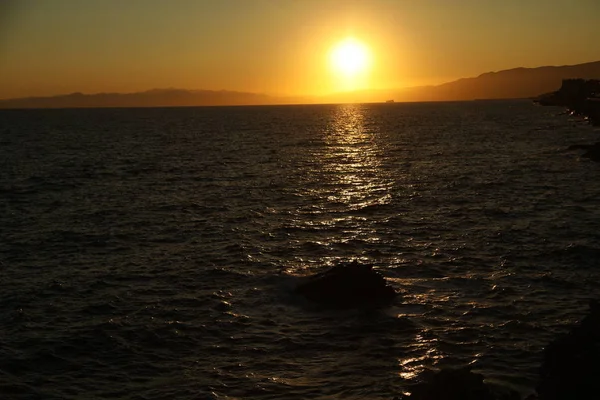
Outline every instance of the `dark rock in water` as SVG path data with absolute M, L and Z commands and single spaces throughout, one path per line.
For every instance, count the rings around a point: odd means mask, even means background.
M 581 156 L 584 157 L 588 158 L 591 160 L 596 162 L 600 162 L 600 142 L 589 146 L 586 152 Z
M 593 98 L 589 98 L 586 100 L 585 107 L 586 107 L 585 114 L 588 116 L 589 120 L 592 124 L 597 126 L 600 125 L 600 97 L 597 97 Z M 600 96 L 600 92 L 596 95 Z
M 582 156 L 596 162 L 600 162 L 600 142 L 590 145 L 572 145 L 567 148 L 567 150 L 585 150 L 585 152 Z
M 483 375 L 471 372 L 470 368 L 464 368 L 460 369 L 444 369 L 430 377 L 426 382 L 418 384 L 410 388 L 412 394 L 404 399 L 410 400 L 520 400 L 520 395 L 515 391 L 493 387 L 484 383 L 484 379 Z
M 540 374 L 540 382 L 536 389 L 540 400 L 586 400 L 600 397 L 600 301 L 591 301 L 589 314 L 582 321 L 567 334 L 558 338 L 545 348 Z
M 295 292 L 314 302 L 324 306 L 335 308 L 375 307 L 389 305 L 396 295 L 395 291 L 378 272 L 374 271 L 371 265 L 365 265 L 353 262 L 336 266 L 324 272 L 313 275 L 308 280 L 297 287 Z
M 569 145 L 567 149 L 568 151 L 581 150 L 586 150 L 591 146 L 589 145 Z

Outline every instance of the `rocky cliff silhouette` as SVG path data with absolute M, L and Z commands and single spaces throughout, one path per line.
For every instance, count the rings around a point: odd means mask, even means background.
M 46 97 L 34 97 L 14 99 L 0 100 L 0 108 L 80 108 L 103 107 L 163 107 L 245 105 L 253 105 L 272 104 L 277 102 L 275 98 L 261 94 L 227 91 L 194 90 L 174 89 L 154 89 L 145 92 L 129 93 L 105 93 L 93 94 L 73 93 L 65 95 Z
M 436 86 L 423 86 L 394 90 L 362 91 L 344 94 L 339 94 L 323 97 L 322 102 L 332 103 L 345 101 L 358 102 L 364 101 L 383 102 L 390 98 L 396 101 L 452 101 L 490 99 L 508 99 L 537 97 L 542 93 L 550 92 L 561 86 L 563 79 L 575 78 L 592 79 L 600 79 L 600 61 L 587 63 L 565 66 L 548 66 L 533 68 L 517 68 L 495 72 L 488 72 L 475 77 L 461 79 Z
M 534 68 L 518 68 L 494 72 L 485 73 L 475 78 L 468 78 L 444 84 L 433 88 L 429 94 L 423 94 L 430 100 L 464 100 L 487 99 L 518 98 L 531 98 L 543 93 L 551 91 L 561 86 L 563 79 L 574 78 L 582 78 L 587 79 L 600 78 L 600 61 L 569 66 L 550 66 Z

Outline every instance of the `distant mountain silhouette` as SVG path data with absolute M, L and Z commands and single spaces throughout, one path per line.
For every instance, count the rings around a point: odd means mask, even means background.
M 388 90 L 368 90 L 317 97 L 277 97 L 262 94 L 228 91 L 169 89 L 156 89 L 143 92 L 121 94 L 117 93 L 84 94 L 78 93 L 48 97 L 35 97 L 0 100 L 0 108 L 67 108 L 90 107 L 143 107 L 253 105 L 307 103 L 376 102 L 383 102 L 390 99 L 397 101 L 442 101 L 515 98 L 531 98 L 541 94 L 557 90 L 561 85 L 563 79 L 572 78 L 600 79 L 600 61 L 568 66 L 549 66 L 534 68 L 519 68 L 485 73 L 475 77 L 461 79 L 436 86 L 426 86 Z
M 519 98 L 531 98 L 540 94 L 556 90 L 561 86 L 563 79 L 572 78 L 583 78 L 587 79 L 600 78 L 600 61 L 568 66 L 549 66 L 534 68 L 518 68 L 494 72 L 485 73 L 475 78 L 462 79 L 437 86 L 433 88 L 424 88 L 413 94 L 419 97 L 419 101 L 430 100 L 463 100 L 486 99 Z
M 127 93 L 105 93 L 93 94 L 73 93 L 65 95 L 46 97 L 34 97 L 14 99 L 0 100 L 0 108 L 73 108 L 96 107 L 151 107 L 194 106 L 243 105 L 257 105 L 278 103 L 284 100 L 261 94 L 227 91 L 194 90 L 174 89 L 154 89 L 145 92 Z
M 461 79 L 436 86 L 424 86 L 392 90 L 368 90 L 349 93 L 342 93 L 321 97 L 322 102 L 334 103 L 346 101 L 351 102 L 383 102 L 390 98 L 396 101 L 445 101 L 491 99 L 532 98 L 541 94 L 557 90 L 561 85 L 563 79 L 572 78 L 600 79 L 600 61 L 587 63 L 568 66 L 549 66 L 533 68 L 519 68 L 485 73 L 475 77 Z

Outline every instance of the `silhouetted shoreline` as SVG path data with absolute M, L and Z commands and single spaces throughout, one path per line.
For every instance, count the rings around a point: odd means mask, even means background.
M 557 106 L 566 107 L 573 113 L 584 116 L 589 119 L 592 124 L 596 125 L 600 125 L 600 80 L 592 79 L 587 80 L 583 79 L 564 79 L 561 86 L 557 91 L 541 95 L 535 101 L 541 105 L 548 106 Z
M 561 86 L 557 91 L 541 95 L 534 100 L 539 104 L 545 106 L 553 106 L 566 107 L 573 114 L 584 116 L 592 125 L 600 126 L 600 80 L 592 79 L 588 80 L 582 79 L 564 79 Z M 582 156 L 596 162 L 600 162 L 600 141 L 590 145 L 575 145 L 568 148 L 570 150 L 586 150 Z
M 78 92 L 53 96 L 0 99 L 0 109 L 45 108 L 121 108 L 219 106 L 255 105 L 314 104 L 369 103 L 396 102 L 426 102 L 519 99 L 528 99 L 557 88 L 564 78 L 600 78 L 600 61 L 581 64 L 562 66 L 546 66 L 534 68 L 517 68 L 483 73 L 474 77 L 463 78 L 437 85 L 386 89 L 370 89 L 311 96 L 283 96 L 225 90 L 154 89 L 135 93 L 104 93 L 86 94 Z

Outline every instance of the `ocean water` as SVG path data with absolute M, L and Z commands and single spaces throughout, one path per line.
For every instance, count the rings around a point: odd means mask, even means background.
M 158 109 L 0 110 L 0 398 L 13 399 L 392 399 L 433 368 L 470 365 L 490 381 L 527 393 L 534 388 L 542 347 L 585 314 L 588 299 L 600 296 L 600 166 L 566 150 L 568 145 L 594 143 L 599 132 L 554 108 L 538 107 L 527 101 Z M 349 259 L 373 264 L 401 294 L 391 307 L 377 311 L 326 311 L 293 296 L 292 289 L 305 276 Z

